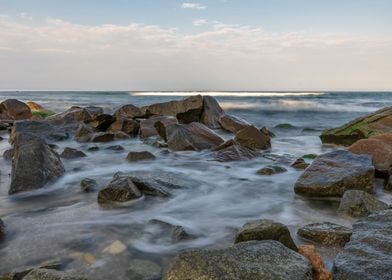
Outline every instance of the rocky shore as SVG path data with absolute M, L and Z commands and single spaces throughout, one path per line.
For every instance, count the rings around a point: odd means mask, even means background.
M 233 246 L 221 248 L 200 248 L 185 250 L 162 266 L 150 260 L 133 259 L 127 270 L 127 278 L 132 279 L 296 279 L 314 279 L 318 280 L 335 279 L 389 279 L 392 274 L 392 207 L 374 197 L 376 181 L 383 180 L 385 193 L 391 190 L 392 156 L 392 108 L 385 108 L 339 127 L 325 131 L 319 136 L 325 145 L 337 145 L 334 151 L 314 156 L 309 154 L 296 160 L 281 159 L 256 171 L 259 176 L 279 176 L 292 168 L 303 172 L 296 182 L 292 182 L 292 192 L 306 203 L 321 201 L 332 210 L 338 201 L 337 215 L 354 223 L 352 228 L 330 222 L 312 223 L 302 226 L 295 235 L 284 224 L 268 219 L 250 220 L 232 234 Z M 51 187 L 68 174 L 63 162 L 88 157 L 88 153 L 102 149 L 103 145 L 112 142 L 112 146 L 105 146 L 106 150 L 114 154 L 125 149 L 115 141 L 127 141 L 131 139 L 142 139 L 164 153 L 172 154 L 189 151 L 201 153 L 208 151 L 209 160 L 219 162 L 240 162 L 262 157 L 272 157 L 268 153 L 272 146 L 273 133 L 267 127 L 258 127 L 248 121 L 226 113 L 213 97 L 197 95 L 180 100 L 153 104 L 142 107 L 126 104 L 112 112 L 107 112 L 102 108 L 93 106 L 83 107 L 74 106 L 63 112 L 56 113 L 33 102 L 24 103 L 18 100 L 8 99 L 0 103 L 0 126 L 12 147 L 2 155 L 11 167 L 10 182 L 8 193 L 10 197 Z M 94 194 L 97 206 L 107 211 L 118 209 L 129 211 L 148 200 L 171 200 L 180 192 L 190 191 L 198 187 L 198 183 L 180 173 L 170 172 L 146 172 L 114 172 L 110 181 L 103 185 L 93 179 L 85 178 L 80 182 L 80 192 Z M 95 279 L 89 275 L 85 277 L 68 270 L 66 262 L 54 261 L 39 265 L 16 267 L 0 276 L 0 280 L 17 279 L 31 280 L 36 279 Z M 148 223 L 149 238 L 172 243 L 186 242 L 197 238 L 181 225 L 152 218 Z M 128 151 L 123 164 L 135 164 L 139 162 L 154 163 L 158 155 L 148 151 Z M 334 259 L 330 272 L 315 246 L 336 247 L 340 252 Z M 12 242 L 12 232 L 8 232 L 4 217 L 0 217 L 0 247 Z M 120 241 L 115 241 L 103 252 L 115 255 L 125 251 L 127 246 Z M 58 145 L 63 141 L 71 141 L 81 146 L 87 144 L 87 149 L 69 147 L 59 150 Z M 82 255 L 87 263 L 95 263 L 94 255 Z M 221 132 L 231 136 L 227 139 L 222 137 Z

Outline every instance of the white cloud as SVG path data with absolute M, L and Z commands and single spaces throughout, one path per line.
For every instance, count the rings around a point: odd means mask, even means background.
M 185 2 L 187 3 L 182 3 L 181 8 L 186 9 L 190 9 L 203 10 L 207 8 L 208 7 L 199 3 L 189 3 Z
M 206 19 L 200 19 L 193 21 L 193 26 L 196 26 L 197 27 L 205 25 L 209 23 Z
M 25 12 L 21 12 L 20 15 L 21 18 L 26 20 L 30 20 L 31 21 L 33 19 L 32 16 Z

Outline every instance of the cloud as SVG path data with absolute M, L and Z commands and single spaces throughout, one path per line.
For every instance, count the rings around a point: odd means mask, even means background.
M 205 25 L 209 23 L 206 19 L 200 19 L 193 21 L 193 26 L 196 26 L 197 27 Z
M 203 10 L 207 8 L 208 7 L 199 3 L 182 3 L 181 8 L 186 9 L 190 9 Z
M 30 21 L 33 19 L 32 16 L 31 17 L 28 13 L 24 12 L 21 12 L 20 14 L 20 18 L 27 20 L 31 20 Z

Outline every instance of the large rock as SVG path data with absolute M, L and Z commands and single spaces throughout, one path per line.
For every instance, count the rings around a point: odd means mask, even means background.
M 392 107 L 387 107 L 370 114 L 356 119 L 348 123 L 336 128 L 325 130 L 320 136 L 322 143 L 330 143 L 340 145 L 348 146 L 352 144 L 361 139 L 372 137 L 380 134 L 387 133 L 392 133 Z
M 110 184 L 104 188 L 99 191 L 97 199 L 99 203 L 105 204 L 103 203 L 121 202 L 125 202 L 141 197 L 142 195 L 138 188 L 134 184 L 129 178 L 125 177 L 114 177 Z
M 33 116 L 32 115 L 30 108 L 24 103 L 18 100 L 14 99 L 8 99 L 0 103 L 0 119 L 7 120 L 24 120 L 29 119 Z
M 53 270 L 51 269 L 34 269 L 22 279 L 25 280 L 87 280 L 87 278 L 76 276 L 74 276 L 65 272 Z
M 366 155 L 356 155 L 348 151 L 342 150 L 338 150 L 318 156 L 308 168 L 302 174 L 297 181 L 294 187 L 295 193 L 306 197 L 323 198 L 343 197 L 344 191 L 353 189 L 365 191 L 371 193 L 373 189 L 374 177 L 374 169 L 370 157 Z
M 187 251 L 179 254 L 173 261 L 163 279 L 168 280 L 201 279 L 216 280 L 227 279 L 234 280 L 255 279 L 288 280 L 292 279 L 301 280 L 312 280 L 312 269 L 309 263 L 304 257 L 282 245 L 282 244 L 276 241 L 250 241 L 240 243 L 226 249 L 196 250 Z
M 139 126 L 139 122 L 131 119 L 126 119 L 120 118 L 122 119 L 116 119 L 116 121 L 112 123 L 108 129 L 106 130 L 109 132 L 114 132 L 121 131 L 132 136 L 136 136 L 138 134 L 140 125 Z
M 77 129 L 80 123 L 83 122 L 87 123 L 93 121 L 95 117 L 103 113 L 103 109 L 98 107 L 85 107 L 85 108 L 77 106 L 72 106 L 71 108 L 61 113 L 56 114 L 48 117 L 47 120 L 56 125 L 60 125 L 68 128 L 72 130 Z
M 332 280 L 332 273 L 327 270 L 325 266 L 321 256 L 316 250 L 314 245 L 301 245 L 298 250 L 298 253 L 302 255 L 308 259 L 312 266 L 313 276 L 313 280 Z
M 275 240 L 280 242 L 287 247 L 293 250 L 297 251 L 297 247 L 293 241 L 287 226 L 273 221 L 271 220 L 264 219 L 246 223 L 238 232 L 235 239 L 235 243 L 254 240 Z
M 369 213 L 387 209 L 388 205 L 385 203 L 376 199 L 376 198 L 369 194 L 363 191 L 354 190 L 350 190 L 345 192 L 342 198 L 338 209 L 338 213 L 356 218 L 361 217 L 367 216 Z
M 121 107 L 115 111 L 114 115 L 117 120 L 120 119 L 132 119 L 142 117 L 144 114 L 141 109 L 131 104 L 128 104 Z
M 257 157 L 260 156 L 260 152 L 240 145 L 234 140 L 228 140 L 222 144 L 212 150 L 214 151 L 214 156 L 215 160 L 222 162 L 231 161 L 238 161 L 249 160 Z
M 220 128 L 219 118 L 224 112 L 215 98 L 211 96 L 204 96 L 203 99 L 203 109 L 200 121 L 208 127 L 214 129 Z
M 235 136 L 235 141 L 239 143 L 241 145 L 245 147 L 257 150 L 263 150 L 271 148 L 271 143 L 269 134 L 264 132 L 263 131 L 256 128 L 256 127 L 252 125 L 244 128 L 238 131 L 237 132 Z
M 350 242 L 346 244 L 343 251 L 335 257 L 333 271 L 335 280 L 380 280 L 391 279 L 392 271 L 392 210 L 385 210 L 371 215 L 354 223 L 353 228 L 353 233 Z
M 64 174 L 65 170 L 58 154 L 49 147 L 43 139 L 33 134 L 25 133 L 17 133 L 15 137 L 14 146 L 14 156 L 12 166 L 9 194 L 33 190 L 41 188 L 50 181 L 54 181 Z
M 244 120 L 235 116 L 227 114 L 223 114 L 219 119 L 219 122 L 222 128 L 225 130 L 235 133 L 240 130 L 251 125 L 251 124 Z
M 351 229 L 334 223 L 325 222 L 323 223 L 315 223 L 306 225 L 298 229 L 297 235 L 304 239 L 312 241 L 323 245 L 330 246 L 344 246 L 350 239 L 352 233 Z
M 153 116 L 148 119 L 142 120 L 140 123 L 140 129 L 141 133 L 140 133 L 142 137 L 148 137 L 155 136 L 159 135 L 157 130 L 156 125 L 158 122 L 162 124 L 165 127 L 172 124 L 178 124 L 178 120 L 175 117 L 171 116 Z

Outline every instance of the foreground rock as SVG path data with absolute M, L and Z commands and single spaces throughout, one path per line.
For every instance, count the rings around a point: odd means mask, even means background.
M 313 280 L 332 280 L 332 273 L 327 270 L 323 262 L 321 255 L 318 253 L 313 245 L 301 245 L 298 250 L 298 253 L 302 255 L 308 259 L 312 266 L 313 276 Z
M 229 131 L 233 133 L 235 133 L 242 129 L 251 125 L 251 124 L 244 120 L 235 116 L 224 114 L 219 119 L 219 123 L 223 129 Z
M 1 275 L 0 278 L 2 280 L 20 280 L 25 279 L 24 277 L 34 270 L 40 269 L 51 270 L 57 270 L 61 269 L 62 265 L 60 261 L 55 259 L 53 260 L 46 261 L 40 264 L 33 267 L 32 266 L 22 267 L 15 270 L 5 275 Z M 49 280 L 51 279 L 50 277 Z
M 259 150 L 263 150 L 271 148 L 271 142 L 270 137 L 267 131 L 265 130 L 260 130 L 255 127 L 256 126 L 251 125 L 244 128 L 238 131 L 237 132 L 234 140 L 240 144 L 242 146 L 252 149 Z
M 278 241 L 287 247 L 297 252 L 297 247 L 293 241 L 286 225 L 269 220 L 264 219 L 251 222 L 247 223 L 241 228 L 237 234 L 235 239 L 235 243 L 254 240 L 274 240 Z
M 117 202 L 125 202 L 141 197 L 142 195 L 138 188 L 134 184 L 129 178 L 125 177 L 116 177 L 111 181 L 109 185 L 99 191 L 98 196 L 98 203 L 102 203 L 102 204 L 106 203 Z
M 86 157 L 87 155 L 83 152 L 79 150 L 73 148 L 67 147 L 63 150 L 63 151 L 60 156 L 63 158 L 68 159 L 73 159 L 77 158 Z
M 350 241 L 344 248 L 343 252 L 339 253 L 334 260 L 334 265 L 333 272 L 335 280 L 379 280 L 390 279 L 392 274 L 392 259 L 391 255 L 392 249 L 392 210 L 387 210 L 372 214 L 366 218 L 357 221 L 353 226 L 353 233 Z
M 223 275 L 225 279 L 235 280 L 252 279 L 263 279 L 286 280 L 292 279 L 301 280 L 312 280 L 312 269 L 309 263 L 304 257 L 282 245 L 282 244 L 276 241 L 250 241 L 240 243 L 226 249 L 204 250 L 194 250 L 181 253 L 174 259 L 163 279 L 168 280 L 199 279 L 220 280 Z
M 287 172 L 287 169 L 281 166 L 277 165 L 269 165 L 262 168 L 257 171 L 257 174 L 267 176 L 278 174 L 282 173 Z
M 24 133 L 17 133 L 15 137 L 14 148 L 14 155 L 11 174 L 11 182 L 9 192 L 10 194 L 42 188 L 46 184 L 57 179 L 64 174 L 65 170 L 58 154 L 49 147 L 43 139 L 32 134 Z
M 336 128 L 330 129 L 323 131 L 320 137 L 323 143 L 328 143 L 346 146 L 349 146 L 361 139 L 372 137 L 380 134 L 387 133 L 392 133 L 392 107 L 387 107 L 370 114 L 356 119 L 348 123 Z
M 3 154 L 3 158 L 6 160 L 12 160 L 14 154 L 14 150 L 12 147 L 11 149 L 5 150 Z
M 65 272 L 58 271 L 50 269 L 34 269 L 22 279 L 25 280 L 87 280 L 87 278 L 75 276 L 69 274 Z
M 254 150 L 246 147 L 241 146 L 240 144 L 233 140 L 229 140 L 215 148 L 212 150 L 215 152 L 214 155 L 215 160 L 222 162 L 233 161 L 238 161 L 249 160 L 257 157 L 260 156 L 260 152 Z
M 366 216 L 372 212 L 388 209 L 388 205 L 385 203 L 376 199 L 376 198 L 366 192 L 354 190 L 350 190 L 345 192 L 340 202 L 338 210 L 339 214 L 347 215 L 355 218 L 362 217 Z
M 140 123 L 140 128 L 142 138 L 143 137 L 148 137 L 155 136 L 159 135 L 159 134 L 156 127 L 156 123 L 160 123 L 165 127 L 172 124 L 178 124 L 178 120 L 175 117 L 171 116 L 152 116 L 151 118 L 144 120 L 143 119 Z
M 301 238 L 317 243 L 328 246 L 344 246 L 350 239 L 352 232 L 349 228 L 339 225 L 327 222 L 322 223 L 315 223 L 306 225 L 300 228 L 297 233 Z
M 200 122 L 204 124 L 208 127 L 214 129 L 220 128 L 221 127 L 219 121 L 220 117 L 224 114 L 224 112 L 215 98 L 211 96 L 204 96 L 203 99 L 203 109 L 201 117 Z
M 0 103 L 0 119 L 3 120 L 24 120 L 29 119 L 33 116 L 32 115 L 30 108 L 24 103 L 18 100 L 14 99 L 8 99 Z
M 362 190 L 371 193 L 373 189 L 374 177 L 374 169 L 370 157 L 366 155 L 356 155 L 348 151 L 342 150 L 338 150 L 318 156 L 299 178 L 294 187 L 295 193 L 306 197 L 323 198 L 342 197 L 346 190 L 356 189 L 357 190 Z
M 139 152 L 129 152 L 126 159 L 131 162 L 139 161 L 152 160 L 156 159 L 156 157 L 151 153 L 147 151 L 143 151 Z

